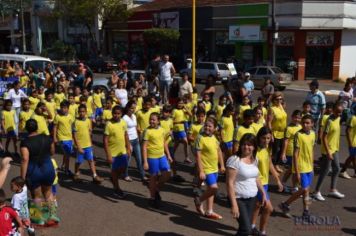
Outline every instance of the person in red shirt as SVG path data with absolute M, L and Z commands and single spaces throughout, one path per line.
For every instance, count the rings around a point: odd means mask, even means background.
M 20 233 L 20 235 L 23 235 L 23 231 L 22 222 L 19 216 L 16 211 L 12 208 L 6 205 L 6 197 L 5 193 L 3 189 L 0 189 L 0 236 L 8 236 L 13 234 L 14 230 L 12 226 L 12 221 L 16 221 L 18 225 L 18 229 Z

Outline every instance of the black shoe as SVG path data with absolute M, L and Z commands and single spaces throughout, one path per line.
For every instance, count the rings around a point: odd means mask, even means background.
M 185 180 L 182 176 L 178 175 L 174 175 L 172 178 L 173 181 L 175 182 L 182 183 L 180 182 L 185 182 Z
M 120 199 L 122 199 L 126 198 L 127 194 L 123 191 L 120 189 L 116 189 L 118 190 L 114 190 L 114 195 Z
M 253 228 L 252 229 L 250 233 L 251 235 L 256 236 L 260 236 L 260 231 L 255 227 Z
M 290 218 L 291 216 L 289 212 L 290 212 L 290 208 L 289 205 L 283 202 L 278 205 L 280 209 L 285 216 Z
M 159 191 L 156 191 L 155 195 L 155 199 L 159 200 L 157 201 L 162 201 L 162 199 L 160 195 Z
M 309 211 L 310 210 L 304 210 L 302 216 L 303 217 L 309 218 L 311 215 Z

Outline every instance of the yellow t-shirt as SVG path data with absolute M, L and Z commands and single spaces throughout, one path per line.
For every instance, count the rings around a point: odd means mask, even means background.
M 254 135 L 256 136 L 260 129 L 264 126 L 263 123 L 255 123 L 255 122 L 251 124 L 251 128 L 252 127 L 254 131 Z
M 38 134 L 42 134 L 49 135 L 49 132 L 46 119 L 44 116 L 40 115 L 38 115 L 34 113 L 32 117 L 32 119 L 33 119 L 37 121 L 38 128 L 37 132 Z
M 198 94 L 197 93 L 193 93 L 192 96 L 192 101 L 194 105 L 197 105 L 198 101 Z
M 244 111 L 245 111 L 252 108 L 251 107 L 250 105 L 240 105 L 239 110 L 239 124 L 242 124 L 244 120 L 243 121 L 243 117 Z
M 87 99 L 86 105 L 87 109 L 87 114 L 89 115 L 90 113 L 90 117 L 93 113 L 93 97 L 91 96 L 90 95 Z
M 57 139 L 60 141 L 68 141 L 72 140 L 72 126 L 73 128 L 74 117 L 68 114 L 67 115 L 63 115 L 57 114 L 54 120 L 54 124 L 56 125 L 57 129 Z
M 148 128 L 144 130 L 143 136 L 143 140 L 148 142 L 147 143 L 147 157 L 150 158 L 155 159 L 163 157 L 165 154 L 164 145 L 166 138 L 167 134 L 165 130 L 161 127 L 155 128 L 148 127 Z
M 161 119 L 160 122 L 160 126 L 165 130 L 166 134 L 171 134 L 171 132 L 173 129 L 173 122 L 172 118 L 167 118 L 169 119 Z M 167 135 L 167 137 L 166 142 L 170 144 L 172 140 L 172 139 L 171 135 Z
M 136 109 L 135 113 L 136 112 L 142 109 L 143 99 L 142 97 L 138 97 L 137 100 Z
M 189 132 L 192 136 L 194 139 L 195 141 L 196 139 L 200 133 L 203 127 L 204 127 L 204 123 L 198 124 L 200 123 L 193 123 L 190 128 Z
M 178 122 L 182 122 L 186 121 L 185 118 L 185 113 L 183 109 L 174 109 L 172 114 L 173 122 L 173 123 Z M 174 124 L 173 131 L 176 132 L 184 131 L 184 123 L 180 123 L 178 124 Z
M 321 131 L 323 132 L 324 129 L 327 121 L 330 115 L 324 114 L 322 117 L 320 127 Z
M 3 119 L 5 124 L 3 128 L 7 131 L 5 132 L 14 131 L 16 127 L 15 124 L 15 111 L 13 110 L 10 111 L 4 110 L 2 112 L 2 119 Z
M 29 97 L 28 97 L 30 104 L 30 110 L 34 111 L 36 109 L 37 105 L 40 101 L 40 100 L 41 99 L 37 98 L 31 96 Z
M 160 114 L 161 109 L 159 105 L 157 105 L 153 107 L 149 110 L 152 110 L 152 113 L 155 112 Z
M 93 97 L 92 101 L 93 99 L 93 107 L 96 108 L 102 108 L 102 103 L 101 98 L 102 100 L 102 94 L 98 93 L 100 94 L 95 93 L 91 96 Z
M 118 122 L 116 122 L 108 121 L 106 124 L 104 133 L 107 137 L 108 135 L 108 140 L 109 150 L 113 158 L 118 157 L 122 155 L 127 154 L 126 145 L 126 140 L 125 135 L 127 131 L 127 126 L 126 122 L 122 119 Z
M 271 106 L 272 114 L 273 112 L 272 129 L 274 138 L 279 139 L 283 139 L 284 137 L 284 132 L 287 126 L 287 114 L 283 108 L 284 107 L 281 107 Z
M 356 147 L 356 116 L 354 115 L 348 120 L 347 125 L 347 127 L 351 128 L 350 129 L 350 138 L 352 147 Z
M 54 185 L 58 184 L 58 175 L 57 173 L 58 165 L 55 159 L 53 158 L 51 158 L 52 163 L 55 171 L 55 178 L 52 185 Z
M 54 101 L 56 104 L 56 109 L 60 109 L 60 104 L 63 100 L 67 99 L 66 98 L 64 93 L 54 93 Z
M 262 185 L 265 185 L 269 183 L 269 171 L 270 159 L 272 152 L 272 150 L 268 148 L 258 148 L 256 155 L 256 157 L 258 161 L 259 176 Z
M 108 121 L 112 119 L 112 111 L 107 109 L 104 109 L 103 112 L 103 117 L 102 117 L 104 121 Z
M 241 126 L 237 126 L 234 131 L 235 132 L 234 135 L 234 140 L 235 142 L 239 142 L 240 140 L 243 136 L 244 135 L 248 133 L 252 134 L 256 133 L 255 132 L 252 126 L 249 126 L 247 129 L 245 126 L 239 125 Z
M 40 101 L 44 102 L 45 100 L 45 95 L 43 92 L 42 94 L 38 94 L 38 99 L 39 97 Z
M 216 108 L 216 116 L 217 120 L 220 120 L 222 116 L 223 110 L 225 109 L 226 105 L 220 106 L 222 105 L 218 105 Z
M 22 76 L 20 78 L 20 87 L 22 88 L 26 88 L 28 87 L 29 77 L 26 75 Z
M 189 111 L 192 115 L 193 113 L 194 104 L 191 102 L 189 102 L 184 105 L 187 111 Z M 192 119 L 192 118 L 189 114 L 185 113 L 185 121 L 191 121 Z
M 21 111 L 19 117 L 19 128 L 20 132 L 26 132 L 25 127 L 27 120 L 29 120 L 33 114 L 33 111 L 31 110 L 26 111 L 28 112 L 24 111 Z
M 330 150 L 331 154 L 333 154 L 338 151 L 339 151 L 340 139 L 341 130 L 340 125 L 340 117 L 336 118 L 332 115 L 330 115 L 327 121 L 323 132 L 327 134 L 328 146 Z M 324 142 L 322 141 L 321 149 L 321 153 L 325 155 L 327 154 Z
M 222 137 L 222 141 L 225 143 L 233 141 L 234 129 L 233 116 L 225 117 L 226 116 L 222 117 L 220 122 Z
M 69 109 L 68 111 L 69 115 L 70 115 L 74 118 L 77 116 L 78 104 L 71 104 L 69 105 Z
M 52 122 L 53 121 L 55 116 L 56 116 L 56 103 L 53 101 L 50 102 L 46 101 L 45 104 L 47 109 L 51 114 L 52 118 L 48 121 Z
M 73 130 L 75 133 L 77 140 L 78 143 L 81 148 L 87 148 L 92 146 L 91 137 L 91 123 L 90 119 L 86 118 L 83 120 L 78 118 L 74 121 Z
M 299 148 L 299 155 L 297 160 L 299 173 L 308 173 L 313 171 L 313 152 L 315 141 L 315 135 L 314 131 L 310 131 L 309 135 L 302 130 L 301 130 L 297 132 L 296 133 L 294 137 L 294 148 Z M 292 169 L 294 174 L 295 173 L 294 166 Z
M 207 113 L 211 110 L 212 106 L 211 102 L 207 101 L 208 102 L 204 101 L 203 102 L 205 106 L 205 112 Z
M 301 129 L 303 127 L 300 124 L 298 125 L 289 125 L 286 129 L 284 137 L 286 139 L 288 139 L 288 144 L 286 152 L 286 156 L 290 156 L 291 157 L 293 156 L 294 146 L 294 139 L 295 133 Z
M 214 135 L 210 136 L 204 134 L 200 134 L 197 138 L 195 145 L 196 152 L 197 151 L 199 151 L 201 155 L 201 159 L 204 173 L 206 174 L 217 173 L 218 171 L 218 153 L 219 143 L 215 136 Z
M 138 111 L 136 115 L 138 128 L 142 131 L 147 128 L 149 127 L 149 120 L 151 113 L 153 113 L 152 109 L 149 109 L 149 110 L 145 112 L 142 110 Z
M 74 98 L 76 103 L 79 104 L 80 103 L 80 99 L 81 95 L 76 96 Z

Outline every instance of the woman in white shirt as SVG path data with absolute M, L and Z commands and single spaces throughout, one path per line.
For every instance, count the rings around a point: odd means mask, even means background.
M 125 85 L 124 81 L 120 79 L 118 82 L 118 87 L 119 88 L 115 89 L 115 95 L 120 102 L 121 107 L 126 107 L 126 105 L 128 102 L 128 93 L 126 89 L 125 90 Z
M 27 98 L 27 95 L 20 89 L 20 85 L 19 81 L 15 81 L 13 84 L 13 88 L 9 90 L 9 91 L 5 99 L 10 99 L 12 102 L 12 109 L 15 110 L 15 117 L 16 131 L 18 131 L 19 116 L 21 109 L 21 101 L 23 98 Z
M 243 236 L 250 235 L 251 231 L 252 214 L 254 209 L 258 190 L 262 193 L 262 204 L 263 206 L 266 200 L 266 195 L 260 181 L 259 176 L 258 164 L 256 159 L 257 143 L 256 137 L 252 134 L 245 134 L 240 141 L 240 148 L 236 155 L 231 156 L 227 161 L 227 187 L 228 197 L 231 203 L 231 210 L 232 216 L 238 220 L 239 227 L 236 235 Z
M 139 171 L 140 175 L 142 181 L 146 181 L 145 173 L 143 169 L 142 161 L 141 148 L 137 130 L 137 122 L 136 117 L 134 113 L 136 109 L 136 103 L 131 101 L 129 101 L 126 105 L 125 110 L 125 114 L 122 119 L 126 122 L 127 126 L 127 131 L 129 138 L 131 144 L 132 152 L 134 155 L 136 162 L 137 167 Z M 132 180 L 128 173 L 129 163 L 130 165 L 131 155 L 129 158 L 127 167 L 125 173 L 125 177 L 124 179 L 129 182 L 133 181 Z

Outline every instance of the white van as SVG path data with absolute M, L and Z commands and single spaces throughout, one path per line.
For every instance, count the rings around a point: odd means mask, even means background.
M 48 64 L 50 64 L 53 70 L 53 65 L 52 61 L 48 58 L 37 56 L 30 55 L 12 54 L 0 54 L 0 69 L 4 67 L 9 60 L 12 66 L 13 66 L 15 62 L 22 66 L 23 69 L 26 70 L 30 67 L 31 67 L 35 70 L 44 71 Z

